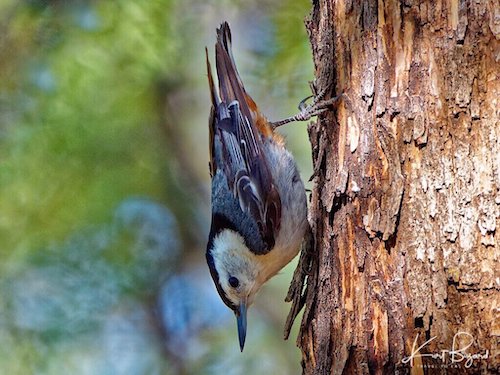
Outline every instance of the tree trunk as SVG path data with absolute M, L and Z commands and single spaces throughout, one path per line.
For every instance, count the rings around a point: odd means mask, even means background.
M 498 373 L 500 369 L 500 250 L 500 88 L 500 8 L 498 0 L 448 1 L 386 0 L 324 0 L 314 2 L 311 16 L 306 22 L 313 48 L 317 92 L 329 87 L 328 94 L 346 93 L 337 108 L 309 127 L 313 153 L 315 187 L 310 202 L 310 218 L 315 246 L 304 298 L 306 305 L 298 341 L 303 354 L 304 374 L 413 373 Z M 455 349 L 465 349 L 454 356 L 442 350 L 452 350 L 455 337 Z M 437 353 L 440 357 L 418 357 L 426 353 Z M 472 354 L 478 355 L 467 370 Z

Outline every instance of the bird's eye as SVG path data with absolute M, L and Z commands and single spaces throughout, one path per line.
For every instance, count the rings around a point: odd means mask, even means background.
M 239 281 L 236 277 L 232 276 L 230 276 L 228 281 L 231 287 L 236 288 L 239 286 Z

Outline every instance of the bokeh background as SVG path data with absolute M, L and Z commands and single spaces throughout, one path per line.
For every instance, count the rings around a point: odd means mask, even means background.
M 234 316 L 219 299 L 211 280 L 204 258 L 210 216 L 207 131 L 209 104 L 204 49 L 208 45 L 212 60 L 216 26 L 225 19 L 232 25 L 235 57 L 246 88 L 272 121 L 295 114 L 298 102 L 310 93 L 308 83 L 313 77 L 311 55 L 303 21 L 310 8 L 309 0 L 208 0 L 116 0 L 112 1 L 68 0 L 0 0 L 0 374 L 299 374 L 300 351 L 295 347 L 296 327 L 289 341 L 283 341 L 283 328 L 289 305 L 283 302 L 295 261 L 265 286 L 248 314 L 249 328 L 245 350 L 240 354 Z M 306 182 L 311 174 L 310 153 L 305 123 L 295 123 L 283 129 Z

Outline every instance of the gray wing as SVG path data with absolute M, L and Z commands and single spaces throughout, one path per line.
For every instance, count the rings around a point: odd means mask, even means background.
M 259 253 L 265 252 L 273 247 L 279 229 L 281 208 L 281 201 L 272 179 L 263 150 L 262 141 L 259 134 L 255 139 L 248 130 L 249 121 L 243 117 L 239 109 L 239 104 L 235 101 L 227 107 L 222 102 L 218 108 L 218 112 L 214 119 L 214 159 L 212 163 L 215 167 L 212 189 L 212 202 L 214 211 L 221 212 L 236 224 L 239 231 L 244 231 L 248 240 L 253 236 L 258 235 L 261 240 L 252 239 L 252 251 Z
M 231 40 L 229 26 L 225 22 L 218 31 L 218 39 L 216 45 L 216 61 L 221 99 L 216 91 L 207 55 L 207 69 L 212 102 L 212 109 L 210 117 L 210 171 L 215 182 L 218 173 L 222 173 L 221 182 L 226 185 L 241 212 L 230 214 L 226 206 L 236 209 L 233 204 L 226 203 L 230 196 L 218 186 L 213 186 L 213 200 L 214 210 L 224 211 L 226 215 L 232 215 L 233 219 L 241 220 L 241 217 L 233 217 L 242 214 L 247 219 L 242 222 L 252 227 L 253 232 L 260 236 L 265 248 L 259 247 L 250 250 L 261 253 L 270 250 L 274 245 L 281 223 L 281 200 L 273 180 L 263 146 L 263 136 L 258 130 L 255 121 L 261 117 L 254 102 L 246 93 L 238 73 L 230 50 Z M 220 199 L 214 190 L 223 195 L 225 199 Z M 241 223 L 237 229 L 243 231 Z M 252 225 L 248 224 L 248 220 L 253 221 Z

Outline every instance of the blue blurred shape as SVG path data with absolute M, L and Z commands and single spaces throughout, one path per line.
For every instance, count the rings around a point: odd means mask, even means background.
M 56 336 L 86 332 L 95 328 L 101 317 L 120 297 L 119 278 L 110 265 L 103 261 L 94 259 L 91 267 L 77 267 L 56 261 L 34 268 L 28 269 L 10 281 L 6 290 L 12 309 L 13 323 L 19 328 Z
M 101 23 L 99 18 L 95 10 L 92 5 L 87 3 L 80 6 L 75 7 L 74 12 L 74 19 L 76 24 L 80 27 L 85 30 L 92 31 L 98 29 Z
M 161 279 L 167 276 L 175 264 L 180 252 L 180 244 L 176 221 L 169 209 L 160 203 L 147 198 L 137 197 L 125 199 L 115 210 L 112 228 L 114 235 L 114 239 L 120 243 L 120 239 L 127 238 L 122 247 L 115 250 L 128 257 L 128 262 L 132 267 L 131 271 L 134 275 L 134 279 L 140 283 L 145 283 L 150 286 L 159 285 Z
M 225 326 L 232 317 L 230 311 L 221 303 L 205 269 L 195 269 L 188 273 L 175 275 L 168 280 L 160 291 L 159 304 L 162 320 L 167 336 L 167 348 L 180 357 L 197 357 L 203 350 L 202 342 L 198 338 L 204 329 Z
M 126 199 L 116 210 L 114 219 L 112 223 L 80 230 L 69 237 L 63 244 L 40 250 L 36 256 L 32 256 L 28 265 L 0 283 L 0 291 L 12 314 L 11 324 L 23 330 L 30 330 L 51 337 L 63 337 L 67 335 L 95 330 L 111 309 L 121 302 L 125 294 L 131 291 L 138 295 L 156 290 L 161 284 L 162 279 L 166 278 L 179 253 L 179 242 L 175 220 L 169 210 L 161 204 L 142 198 Z M 123 253 L 126 259 L 125 266 L 120 257 Z M 127 236 L 127 241 L 123 241 L 123 236 Z M 119 257 L 114 258 L 115 252 Z
M 33 84 L 38 88 L 43 91 L 50 92 L 54 90 L 56 86 L 56 81 L 51 69 L 46 65 L 41 63 L 37 63 L 31 70 L 29 74 L 30 79 Z

